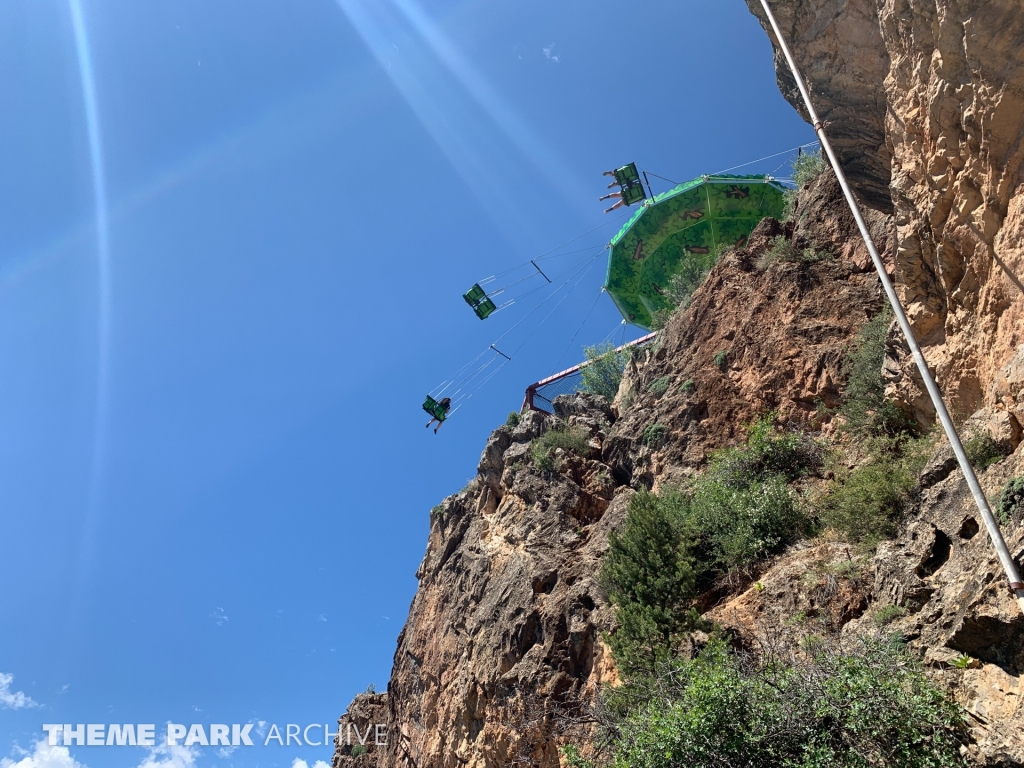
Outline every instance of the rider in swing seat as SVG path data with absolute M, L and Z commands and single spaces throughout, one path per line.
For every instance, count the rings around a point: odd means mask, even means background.
M 435 435 L 445 421 L 445 417 L 450 409 L 451 405 L 451 400 L 447 396 L 438 402 L 438 404 L 443 411 L 444 416 L 439 417 L 435 415 L 425 426 L 428 428 L 436 421 L 438 426 L 434 430 Z

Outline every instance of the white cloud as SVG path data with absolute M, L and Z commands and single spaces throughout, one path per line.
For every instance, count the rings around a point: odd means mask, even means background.
M 34 743 L 32 753 L 14 748 L 20 759 L 5 758 L 0 759 L 0 768 L 88 768 L 84 764 L 77 761 L 71 756 L 68 748 L 64 746 L 50 746 L 44 738 Z M 158 746 L 150 749 L 146 758 L 136 768 L 196 768 L 196 763 L 199 753 L 198 749 L 181 746 Z M 321 766 L 319 760 L 313 768 L 331 768 L 325 764 Z
M 556 44 L 552 43 L 547 46 L 543 47 L 542 50 L 546 58 L 550 60 L 555 63 L 559 62 L 559 56 L 552 53 Z
M 222 607 L 217 607 L 214 612 L 209 615 L 213 618 L 218 626 L 222 626 L 228 622 L 229 618 Z
M 168 746 L 164 745 L 152 748 L 146 759 L 137 768 L 195 768 L 195 762 L 199 753 L 197 748 L 178 746 Z M 0 766 L 0 768 L 8 768 L 5 766 Z
M 84 768 L 86 767 L 72 758 L 67 747 L 59 746 L 49 746 L 46 740 L 42 739 L 34 744 L 33 751 L 29 753 L 22 751 L 22 758 L 16 761 L 10 758 L 0 759 L 0 768 Z
M 12 709 L 19 709 L 39 706 L 35 701 L 22 692 L 18 691 L 12 693 L 9 689 L 13 681 L 13 675 L 0 673 L 0 707 Z
M 308 763 L 304 760 L 297 758 L 293 759 L 292 768 L 309 768 Z M 318 760 L 313 763 L 313 768 L 330 768 L 329 764 L 322 760 Z

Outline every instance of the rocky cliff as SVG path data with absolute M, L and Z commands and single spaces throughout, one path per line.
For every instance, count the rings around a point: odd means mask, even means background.
M 815 104 L 864 205 L 893 213 L 897 229 L 896 284 L 919 340 L 954 413 L 966 417 L 985 405 L 1019 413 L 1006 391 L 992 385 L 1024 340 L 1024 103 L 1024 15 L 1017 0 L 780 0 L 771 4 L 810 87 Z M 909 358 L 893 383 L 893 392 L 922 423 L 932 419 L 931 406 L 916 385 Z M 782 57 L 775 55 L 780 90 L 802 114 L 804 109 Z M 769 31 L 759 0 L 747 0 L 747 5 Z
M 518 427 L 501 427 L 490 436 L 473 483 L 435 507 L 417 593 L 399 642 L 387 695 L 359 696 L 341 722 L 363 730 L 374 719 L 387 722 L 387 745 L 361 751 L 339 741 L 334 767 L 559 765 L 559 744 L 592 736 L 588 712 L 598 688 L 618 679 L 602 634 L 614 630 L 614 614 L 596 579 L 609 539 L 636 488 L 671 485 L 702 469 L 710 451 L 741 439 L 742 425 L 771 409 L 787 425 L 827 437 L 835 427 L 830 414 L 843 398 L 843 357 L 861 326 L 883 306 L 878 284 L 832 174 L 826 173 L 803 192 L 790 222 L 763 221 L 745 248 L 727 254 L 649 350 L 631 360 L 614 405 L 590 395 L 558 399 L 555 416 L 527 412 Z M 1012 452 L 981 475 L 986 491 L 994 495 L 1008 478 L 1024 474 L 1019 445 L 1024 412 L 1023 285 L 1016 275 L 1024 268 L 1024 15 L 1013 0 L 777 0 L 774 5 L 857 192 L 929 359 L 956 414 Z M 982 765 L 1024 765 L 1024 709 L 1020 677 L 1024 667 L 1024 628 L 958 470 L 941 443 L 919 481 L 916 499 L 900 533 L 865 560 L 834 539 L 804 542 L 761 566 L 756 574 L 707 593 L 702 609 L 741 641 L 771 632 L 794 635 L 799 621 L 811 620 L 837 633 L 866 631 L 880 607 L 892 606 L 893 624 L 972 717 L 971 758 Z M 890 334 L 886 367 L 890 396 L 924 425 L 933 419 L 899 339 Z M 585 432 L 590 447 L 577 453 L 559 450 L 545 469 L 531 458 L 531 445 L 547 431 L 567 424 Z M 797 248 L 832 254 L 832 259 L 770 262 L 764 257 L 780 234 Z M 1006 531 L 1015 557 L 1024 556 L 1024 527 L 1019 520 Z M 799 110 L 792 79 L 779 67 L 779 87 Z

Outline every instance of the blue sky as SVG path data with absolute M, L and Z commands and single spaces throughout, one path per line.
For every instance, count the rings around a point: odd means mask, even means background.
M 29 768 L 282 765 L 330 759 L 330 748 L 277 746 L 150 753 L 146 748 L 38 747 L 42 723 L 333 723 L 356 691 L 386 685 L 396 641 L 413 595 L 431 507 L 470 479 L 489 431 L 520 406 L 525 385 L 579 360 L 582 344 L 623 337 L 618 314 L 600 288 L 605 269 L 600 255 L 540 329 L 529 335 L 557 298 L 505 338 L 519 353 L 434 436 L 423 428 L 422 398 L 524 316 L 543 291 L 481 323 L 459 297 L 475 280 L 514 266 L 604 224 L 573 244 L 595 255 L 617 228 L 602 212 L 603 170 L 629 162 L 678 182 L 788 149 L 814 137 L 776 90 L 768 40 L 740 0 L 583 1 L 407 0 L 7 0 L 0 5 L 0 385 L 0 536 L 6 577 L 0 600 L 0 756 Z M 549 262 L 559 282 L 584 253 Z M 785 157 L 743 169 L 769 173 Z

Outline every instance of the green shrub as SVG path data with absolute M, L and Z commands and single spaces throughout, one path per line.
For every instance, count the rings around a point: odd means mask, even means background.
M 747 439 L 744 446 L 720 450 L 712 456 L 710 472 L 724 485 L 735 488 L 742 488 L 775 475 L 780 475 L 788 480 L 794 480 L 822 463 L 822 450 L 817 444 L 802 434 L 777 430 L 774 425 L 774 413 L 769 413 L 747 426 Z
M 884 398 L 885 386 L 882 371 L 885 354 L 885 341 L 892 318 L 891 310 L 886 309 L 861 328 L 853 345 L 843 362 L 843 371 L 847 379 L 844 402 L 839 411 L 844 416 L 848 430 L 864 435 L 893 435 L 913 431 L 913 425 L 895 404 Z
M 680 263 L 679 270 L 670 280 L 665 290 L 665 295 L 675 308 L 685 308 L 694 292 L 703 282 L 711 270 L 728 249 L 720 245 L 712 249 L 709 254 L 701 254 L 687 253 L 685 258 Z
M 757 268 L 762 271 L 767 268 L 770 264 L 781 261 L 785 262 L 798 260 L 799 254 L 789 238 L 784 235 L 778 235 L 771 240 L 769 249 L 760 256 L 757 261 Z
M 635 344 L 627 346 L 620 352 L 626 360 L 640 360 L 646 352 L 654 348 L 654 345 L 650 342 L 641 345 Z
M 952 661 L 952 665 L 954 668 L 964 670 L 969 668 L 973 661 L 972 657 L 966 654 L 960 654 Z
M 826 567 L 827 571 L 842 579 L 855 580 L 859 579 L 863 574 L 863 563 L 850 559 L 843 560 L 833 563 Z
M 513 429 L 518 426 L 521 422 L 521 414 L 518 412 L 510 412 L 508 416 L 505 424 L 508 428 Z
M 357 744 L 353 746 L 350 753 L 352 757 L 358 757 L 368 753 L 368 750 L 366 746 L 361 744 Z
M 695 383 L 692 378 L 686 380 L 681 384 L 679 389 L 681 393 L 687 394 L 691 393 L 695 391 Z
M 783 193 L 784 205 L 783 212 L 780 218 L 780 222 L 787 222 L 793 218 L 799 201 L 799 194 L 797 189 L 788 189 Z
M 599 346 L 591 347 L 585 347 L 584 351 L 588 364 L 580 368 L 581 380 L 581 391 L 603 396 L 610 401 L 616 396 L 620 385 L 626 362 L 626 354 L 618 352 L 609 342 Z
M 713 356 L 713 365 L 723 372 L 725 371 L 728 365 L 728 353 L 724 350 L 720 350 Z
M 817 446 L 804 438 L 775 430 L 769 415 L 751 425 L 746 446 L 720 452 L 713 458 L 709 469 L 683 489 L 668 487 L 657 495 L 643 490 L 630 500 L 625 524 L 613 537 L 601 578 L 615 605 L 619 628 L 609 640 L 619 669 L 653 674 L 656 663 L 671 657 L 676 649 L 680 632 L 699 625 L 699 617 L 691 613 L 698 581 L 705 583 L 716 574 L 744 567 L 778 551 L 808 532 L 811 525 L 796 494 L 786 484 L 786 479 L 798 476 L 819 461 Z M 665 430 L 656 423 L 645 430 L 644 440 L 649 444 Z
M 614 768 L 777 768 L 868 768 L 872 766 L 899 766 L 903 768 L 952 768 L 967 765 L 959 750 L 967 735 L 961 710 L 928 680 L 919 662 L 894 640 L 851 642 L 841 648 L 821 639 L 806 645 L 806 657 L 769 657 L 759 662 L 730 652 L 723 641 L 713 641 L 693 660 L 675 661 L 626 718 L 612 730 Z
M 649 384 L 648 389 L 649 392 L 659 397 L 665 394 L 669 387 L 671 382 L 671 377 L 666 375 L 667 376 L 662 376 L 654 380 Z
M 556 469 L 554 451 L 558 449 L 584 456 L 590 451 L 589 435 L 585 430 L 578 428 L 563 427 L 550 430 L 532 441 L 530 448 L 533 461 L 537 468 L 546 472 Z
M 967 440 L 963 445 L 969 461 L 974 469 L 982 471 L 1006 456 L 1007 452 L 986 432 L 981 432 Z
M 871 618 L 880 626 L 885 626 L 907 614 L 906 608 L 895 605 L 887 605 L 874 610 L 871 614 Z
M 822 523 L 839 534 L 844 540 L 872 547 L 880 541 L 894 536 L 917 485 L 917 476 L 923 464 L 924 440 L 877 438 L 867 444 L 872 454 L 867 463 L 850 470 L 839 471 L 829 493 L 819 500 L 818 515 Z
M 1001 524 L 1019 523 L 1024 517 L 1024 475 L 1008 481 L 1001 492 L 997 506 L 997 514 Z
M 665 328 L 675 311 L 674 309 L 660 308 L 654 311 L 651 315 L 650 328 L 654 331 L 660 331 Z
M 827 249 L 806 248 L 799 251 L 785 235 L 779 235 L 772 239 L 769 249 L 757 259 L 756 268 L 762 272 L 775 262 L 787 262 L 810 263 L 824 260 L 833 259 L 833 254 Z
M 808 184 L 818 177 L 826 169 L 826 163 L 819 150 L 818 152 L 802 153 L 794 162 L 792 167 L 793 171 L 793 179 L 798 186 L 802 187 Z
M 644 445 L 650 448 L 656 448 L 662 445 L 666 435 L 667 431 L 665 427 L 658 423 L 647 426 L 643 433 L 642 440 Z
M 692 534 L 689 528 L 687 499 L 677 491 L 666 491 L 659 496 L 643 489 L 630 499 L 625 520 L 621 528 L 609 535 L 609 549 L 602 566 L 599 580 L 616 608 L 617 631 L 608 639 L 620 669 L 629 677 L 645 676 L 654 672 L 658 664 L 670 656 L 682 633 L 694 627 L 697 622 L 692 611 L 692 600 L 695 594 L 695 560 L 691 552 Z
M 726 571 L 742 567 L 772 554 L 796 540 L 807 530 L 808 522 L 795 495 L 780 476 L 776 476 L 738 488 L 721 482 L 713 476 L 697 482 L 691 505 L 693 519 L 710 565 Z
M 625 393 L 620 402 L 620 413 L 625 414 L 633 406 L 635 399 L 635 394 L 631 389 Z

